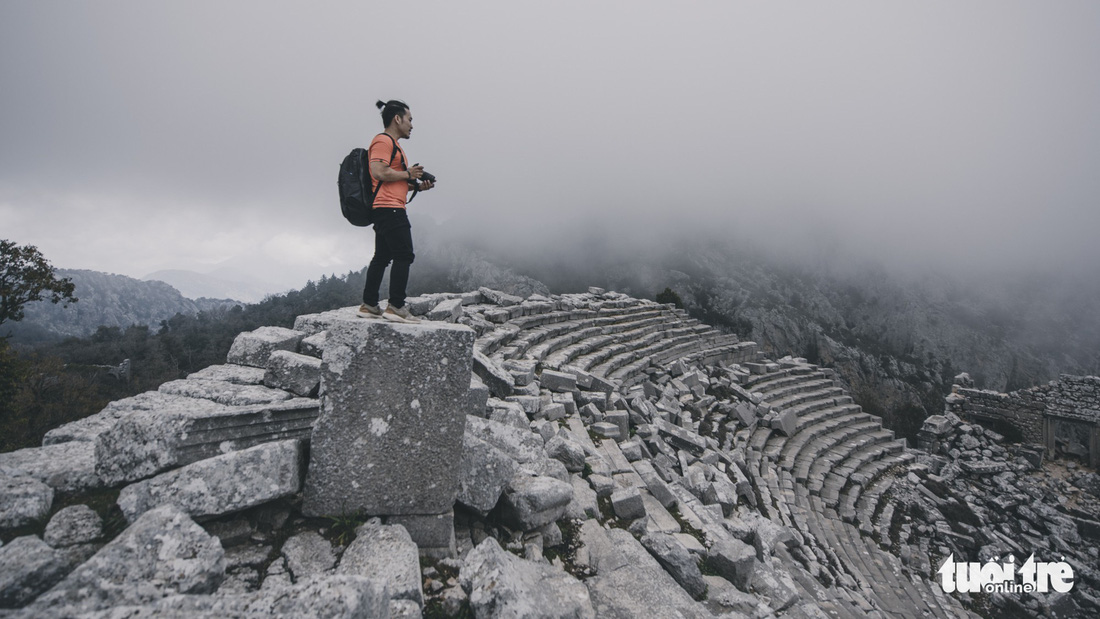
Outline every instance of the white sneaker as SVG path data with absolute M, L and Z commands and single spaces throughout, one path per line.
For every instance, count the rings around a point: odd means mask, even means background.
M 390 321 L 414 324 L 422 322 L 420 318 L 414 317 L 410 312 L 407 307 L 397 308 L 390 306 L 381 314 L 383 318 Z
M 375 319 L 382 318 L 383 312 L 378 305 L 373 306 L 364 303 L 360 305 L 357 315 L 362 318 Z

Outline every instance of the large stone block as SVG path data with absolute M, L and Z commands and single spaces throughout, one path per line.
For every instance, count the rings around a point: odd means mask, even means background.
M 120 493 L 118 504 L 127 520 L 132 521 L 144 512 L 167 503 L 177 504 L 185 513 L 195 518 L 214 516 L 235 512 L 286 496 L 292 496 L 300 490 L 302 450 L 300 441 L 291 440 L 264 444 L 193 463 L 182 468 L 128 486 Z
M 162 406 L 138 409 L 119 419 L 96 437 L 96 473 L 109 485 L 145 478 L 167 469 L 264 443 L 290 439 L 308 439 L 318 412 L 318 400 L 299 398 L 269 405 L 240 407 L 220 405 L 206 400 L 179 397 L 162 402 Z
M 212 593 L 224 578 L 224 552 L 218 540 L 207 533 L 176 507 L 166 506 L 146 513 L 121 534 L 63 580 L 36 600 L 29 610 L 42 616 L 69 616 L 129 604 L 145 604 L 175 593 Z M 79 609 L 75 612 L 59 612 L 65 607 Z
M 525 531 L 530 531 L 555 521 L 562 517 L 573 497 L 573 485 L 548 476 L 533 476 L 520 473 L 513 477 L 505 491 L 501 501 L 501 515 L 510 525 Z
M 403 527 L 417 546 L 421 556 L 426 556 L 438 559 L 447 558 L 454 558 L 456 554 L 456 542 L 454 520 L 454 511 L 450 511 L 440 514 L 418 515 L 397 515 L 385 517 L 385 524 Z
M 335 573 L 381 579 L 387 582 L 391 598 L 412 600 L 420 607 L 424 605 L 418 549 L 407 531 L 402 526 L 385 526 L 375 521 L 357 527 L 355 540 L 348 546 Z
M 553 617 L 594 618 L 596 614 L 585 585 L 560 568 L 544 563 L 526 561 L 504 550 L 495 539 L 489 537 L 477 546 L 465 559 L 459 577 L 462 587 L 468 592 L 471 609 L 476 617 Z
M 100 488 L 105 484 L 95 472 L 95 452 L 93 443 L 81 441 L 72 443 L 48 445 L 42 447 L 28 448 L 0 454 L 0 474 L 31 477 L 39 480 L 58 491 L 71 493 L 88 491 Z
M 504 398 L 510 396 L 514 393 L 514 380 L 510 373 L 488 357 L 477 351 L 473 352 L 473 370 L 489 389 L 492 395 L 499 398 Z
M 70 567 L 62 552 L 57 551 L 35 536 L 25 536 L 17 538 L 0 548 L 0 609 L 20 607 L 32 601 L 35 597 L 61 580 Z
M 281 327 L 265 326 L 250 332 L 241 333 L 235 339 L 226 358 L 228 363 L 250 366 L 265 369 L 271 353 L 277 350 L 284 350 L 296 352 L 300 342 L 305 336 L 312 334 Z
M 468 408 L 474 333 L 469 327 L 440 323 L 407 324 L 361 320 L 337 321 L 330 327 L 322 364 L 323 395 L 321 412 L 314 427 L 302 510 L 311 515 L 341 514 L 360 510 L 373 514 L 438 514 L 452 509 L 458 490 L 458 469 Z
M 302 397 L 314 397 L 317 393 L 320 379 L 321 359 L 287 351 L 274 351 L 269 359 L 263 381 L 265 386 L 289 392 Z
M 27 525 L 45 517 L 49 512 L 52 504 L 54 493 L 52 488 L 38 480 L 28 477 L 13 477 L 0 473 L 0 528 L 12 528 Z
M 268 404 L 287 400 L 293 398 L 292 394 L 282 390 L 269 388 L 261 385 L 244 385 L 217 380 L 199 379 L 184 379 L 167 382 L 159 386 L 158 391 L 168 394 L 208 400 L 230 406 L 243 406 Z
M 515 460 L 496 447 L 476 437 L 467 429 L 463 438 L 463 452 L 460 467 L 458 501 L 483 515 L 487 514 L 497 503 L 503 490 L 518 471 L 518 466 Z

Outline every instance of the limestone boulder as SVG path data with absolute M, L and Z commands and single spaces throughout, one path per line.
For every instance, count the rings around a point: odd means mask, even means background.
M 532 432 L 528 429 L 521 429 L 505 424 L 491 420 L 467 416 L 466 432 L 472 436 L 481 440 L 500 450 L 519 463 L 526 463 L 546 459 L 546 453 L 541 436 Z
M 32 601 L 41 593 L 60 581 L 68 571 L 70 566 L 63 553 L 56 551 L 36 536 L 25 536 L 14 539 L 0 548 L 0 609 L 21 607 Z
M 578 443 L 570 438 L 559 434 L 553 437 L 546 443 L 545 448 L 546 453 L 549 457 L 560 461 L 570 473 L 574 473 L 582 471 L 585 464 L 586 454 L 583 447 Z
M 286 565 L 296 581 L 304 579 L 308 577 L 327 574 L 335 567 L 337 560 L 332 544 L 315 531 L 306 531 L 288 538 L 282 547 L 282 554 L 286 561 Z
M 321 365 L 321 359 L 301 354 L 281 350 L 273 352 L 269 358 L 263 380 L 264 385 L 271 388 L 288 392 L 301 397 L 313 397 L 317 395 L 320 381 Z
M 0 528 L 12 528 L 24 526 L 45 518 L 49 513 L 54 495 L 53 489 L 37 479 L 22 476 L 14 477 L 0 473 Z
M 261 385 L 244 385 L 217 380 L 203 379 L 183 379 L 164 383 L 157 389 L 162 393 L 200 399 L 204 399 L 229 406 L 243 406 L 275 403 L 288 400 L 294 396 L 290 393 L 280 389 L 274 389 Z
M 511 479 L 500 500 L 501 517 L 513 526 L 524 531 L 531 531 L 562 518 L 572 498 L 573 489 L 571 484 L 547 476 L 532 476 L 521 473 Z
M 252 331 L 239 334 L 234 340 L 227 357 L 228 363 L 262 368 L 266 368 L 269 357 L 276 350 L 284 350 L 296 352 L 300 342 L 305 336 L 312 334 L 281 327 L 264 326 Z
M 748 587 L 751 585 L 756 564 L 756 553 L 754 548 L 736 539 L 722 539 L 713 544 L 708 551 L 707 558 L 708 564 L 721 576 L 743 591 L 748 592 Z
M 462 459 L 459 468 L 459 489 L 457 497 L 458 502 L 484 515 L 494 508 L 505 488 L 518 471 L 518 466 L 515 460 L 499 449 L 475 436 L 468 428 L 464 434 Z
M 86 505 L 80 504 L 70 506 L 58 511 L 51 519 L 47 525 L 42 539 L 52 547 L 58 548 L 93 542 L 97 540 L 103 535 L 102 520 L 96 512 Z
M 371 522 L 357 527 L 355 540 L 345 550 L 335 573 L 368 577 L 385 581 L 392 599 L 405 599 L 415 602 L 420 608 L 424 605 L 418 548 L 403 526 L 382 525 L 377 522 Z
M 187 376 L 188 380 L 210 380 L 226 382 L 243 385 L 259 385 L 263 383 L 264 369 L 247 366 L 231 364 L 221 364 L 209 366 Z
M 30 608 L 45 615 L 64 614 L 66 608 L 77 610 L 71 614 L 96 611 L 128 604 L 145 604 L 176 593 L 212 593 L 224 578 L 224 552 L 218 540 L 207 533 L 175 506 L 165 506 L 148 512 L 59 583 L 36 600 Z
M 658 562 L 680 585 L 689 595 L 698 600 L 706 593 L 707 587 L 697 563 L 695 556 L 671 534 L 652 532 L 643 536 L 640 541 L 645 548 Z
M 594 618 L 596 614 L 585 586 L 562 569 L 549 564 L 526 561 L 504 550 L 495 539 L 490 537 L 481 542 L 465 559 L 460 570 L 459 581 L 469 597 L 469 602 L 475 617 L 543 617 Z
M 27 448 L 0 454 L 0 474 L 29 477 L 39 480 L 57 491 L 69 493 L 86 492 L 104 487 L 104 481 L 95 473 L 95 448 L 93 443 L 81 441 L 71 443 L 47 445 L 40 447 Z
M 117 502 L 127 520 L 132 521 L 148 510 L 169 503 L 179 506 L 185 513 L 196 518 L 216 516 L 238 511 L 297 493 L 301 487 L 302 447 L 300 441 L 293 440 L 265 444 L 200 461 L 123 488 Z
M 435 305 L 427 314 L 428 319 L 434 321 L 442 321 L 451 323 L 455 323 L 462 315 L 462 298 L 455 298 L 442 301 Z

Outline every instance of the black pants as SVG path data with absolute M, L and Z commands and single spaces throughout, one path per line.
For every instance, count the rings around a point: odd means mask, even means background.
M 410 266 L 414 260 L 414 256 L 410 224 L 405 209 L 395 208 L 374 208 L 375 253 L 367 271 L 366 283 L 363 294 L 363 302 L 376 307 L 379 302 L 379 291 L 386 267 L 393 263 L 390 275 L 389 306 L 400 308 L 405 305 Z

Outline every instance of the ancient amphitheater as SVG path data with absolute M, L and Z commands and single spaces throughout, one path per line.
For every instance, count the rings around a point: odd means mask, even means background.
M 682 310 L 604 290 L 522 299 L 485 289 L 409 299 L 413 312 L 431 320 L 410 327 L 356 318 L 354 307 L 298 318 L 293 329 L 265 328 L 239 336 L 226 363 L 109 406 L 102 413 L 51 432 L 42 447 L 0 455 L 0 525 L 7 541 L 0 552 L 0 617 L 293 616 L 848 617 L 1095 616 L 1097 545 L 1092 499 L 1043 511 L 1044 498 L 1030 495 L 1029 476 L 1042 475 L 1032 453 L 1003 443 L 1001 437 L 948 413 L 929 424 L 930 451 L 915 450 L 854 403 L 829 370 L 795 358 L 767 359 L 756 347 L 690 318 Z M 392 335 L 397 343 L 365 352 L 376 365 L 395 355 L 443 356 L 441 370 L 461 381 L 460 440 L 437 429 L 370 420 L 369 431 L 333 424 L 334 379 L 357 365 L 333 351 L 364 329 L 380 341 Z M 445 502 L 443 511 L 319 510 L 309 496 L 333 490 L 319 467 L 332 443 L 371 435 L 366 441 L 399 439 L 434 456 L 395 464 L 417 481 L 412 503 Z M 1059 553 L 1075 568 L 1076 590 L 1033 595 L 945 593 L 936 571 L 945 559 L 994 552 Z M 1019 495 L 1003 509 L 1024 505 L 1042 521 L 1020 530 L 973 520 L 1013 493 L 981 489 L 1002 481 Z M 369 487 L 395 462 L 368 462 L 331 473 Z M 469 359 L 421 348 L 472 332 Z M 1055 529 L 1066 547 L 1039 541 Z M 445 389 L 441 377 L 422 389 Z

